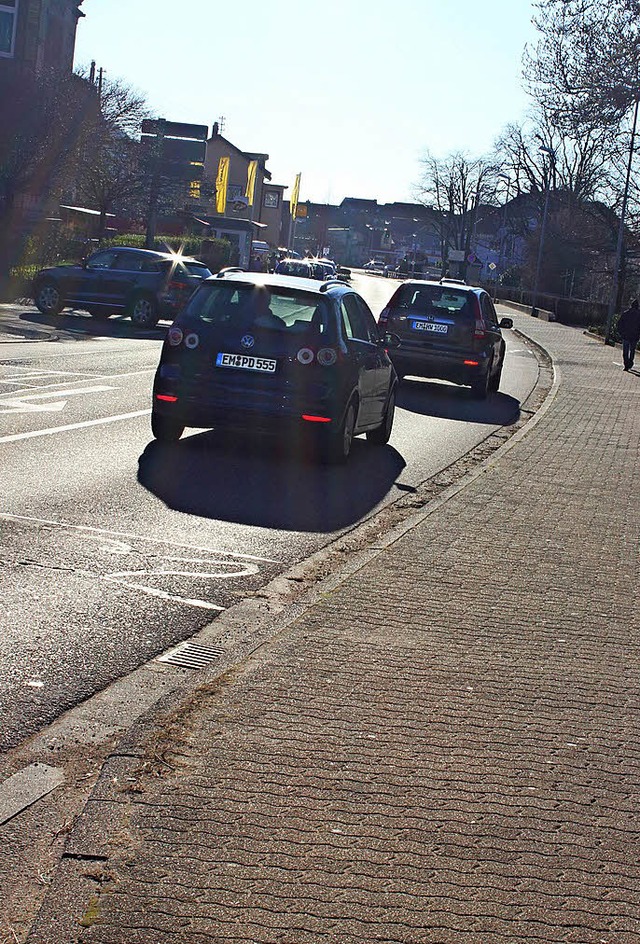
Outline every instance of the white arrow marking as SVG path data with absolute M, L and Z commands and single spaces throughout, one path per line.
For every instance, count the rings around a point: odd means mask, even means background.
M 50 400 L 56 397 L 64 396 L 65 397 L 109 391 L 115 389 L 110 386 L 102 385 L 68 390 L 58 390 L 54 392 L 21 395 L 17 397 L 0 399 L 0 407 L 8 407 L 8 409 L 0 409 L 0 414 L 11 413 L 54 412 L 61 412 L 66 405 L 66 400 L 60 400 L 50 403 L 34 403 L 30 401 L 39 401 Z
M 66 400 L 56 402 L 47 404 L 31 404 L 19 401 L 3 401 L 3 405 L 7 404 L 11 404 L 8 409 L 0 409 L 0 415 L 7 414 L 54 412 L 61 412 L 66 405 Z

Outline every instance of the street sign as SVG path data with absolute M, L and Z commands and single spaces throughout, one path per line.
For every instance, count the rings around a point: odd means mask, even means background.
M 296 219 L 302 219 L 307 218 L 307 206 L 303 204 L 298 204 L 296 208 Z
M 475 253 L 471 252 L 467 255 L 467 259 L 468 263 L 473 263 L 475 262 L 477 257 L 476 257 Z
M 174 138 L 182 138 L 191 140 L 204 141 L 208 140 L 208 126 L 176 122 L 167 121 L 163 119 L 145 119 L 142 123 L 142 134 L 156 135 L 161 132 L 165 137 Z
M 495 263 L 491 262 L 488 267 L 489 269 L 493 271 L 497 267 Z
M 460 262 L 464 261 L 464 250 L 450 249 L 448 253 L 448 257 L 449 261 L 454 262 Z

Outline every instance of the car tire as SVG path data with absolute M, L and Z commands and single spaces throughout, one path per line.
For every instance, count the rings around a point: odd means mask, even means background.
M 351 400 L 346 410 L 342 422 L 336 431 L 331 432 L 323 444 L 322 453 L 323 461 L 327 464 L 337 465 L 346 463 L 350 453 L 353 439 L 356 419 L 356 401 Z
M 392 390 L 389 397 L 381 426 L 366 433 L 367 441 L 371 444 L 377 446 L 382 446 L 387 444 L 390 438 L 393 424 L 395 410 L 396 392 Z
M 480 377 L 471 383 L 471 394 L 474 399 L 481 400 L 486 399 L 490 391 L 491 373 L 492 363 L 490 362 L 486 369 Z
M 138 294 L 133 297 L 129 306 L 129 312 L 131 320 L 136 327 L 143 328 L 148 328 L 156 325 L 159 317 L 157 302 L 152 295 L 144 294 Z
M 43 314 L 50 315 L 56 315 L 60 313 L 65 306 L 65 301 L 59 287 L 55 281 L 51 279 L 47 279 L 38 284 L 34 293 L 34 302 L 39 311 Z
M 180 438 L 185 428 L 184 424 L 171 417 L 159 414 L 152 410 L 151 421 L 151 427 L 154 438 L 160 442 L 177 442 Z
M 501 380 L 501 376 L 503 367 L 503 360 L 502 358 L 496 370 L 491 378 L 489 382 L 489 391 L 496 394 L 499 390 Z

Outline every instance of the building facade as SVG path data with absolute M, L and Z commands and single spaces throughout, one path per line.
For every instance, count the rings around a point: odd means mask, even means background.
M 38 75 L 50 70 L 72 72 L 78 21 L 84 14 L 79 10 L 83 0 L 0 0 L 0 77 L 16 69 L 28 71 L 32 75 Z
M 220 158 L 229 157 L 229 170 L 225 216 L 239 219 L 247 219 L 252 223 L 255 239 L 265 241 L 273 246 L 280 246 L 286 239 L 288 234 L 283 232 L 283 203 L 286 186 L 272 183 L 271 173 L 265 167 L 270 155 L 264 153 L 246 152 L 241 150 L 220 134 L 218 125 L 214 124 L 212 134 L 207 143 L 204 177 L 211 190 L 215 185 Z M 245 195 L 249 165 L 255 159 L 258 170 L 256 177 L 253 205 L 249 208 Z M 212 215 L 216 215 L 215 206 L 203 211 L 208 213 L 211 208 Z

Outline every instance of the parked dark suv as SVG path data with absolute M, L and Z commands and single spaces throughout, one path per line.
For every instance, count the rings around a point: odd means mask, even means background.
M 390 354 L 399 377 L 410 375 L 442 379 L 469 386 L 475 398 L 483 398 L 499 388 L 505 353 L 505 344 L 500 328 L 512 328 L 512 318 L 503 318 L 499 322 L 491 297 L 482 289 L 448 281 L 407 280 L 399 286 L 379 318 L 381 330 L 395 332 L 401 339 L 401 346 Z
M 178 440 L 185 427 L 277 430 L 297 438 L 306 430 L 319 444 L 325 460 L 339 462 L 347 460 L 354 435 L 365 432 L 369 441 L 378 446 L 388 442 L 394 418 L 396 375 L 386 349 L 398 340 L 381 334 L 370 310 L 361 297 L 336 279 L 322 283 L 298 277 L 230 272 L 204 282 L 168 331 L 154 383 L 151 423 L 154 436 L 163 441 Z
M 35 278 L 33 295 L 36 306 L 43 314 L 57 314 L 67 307 L 88 310 L 92 316 L 103 318 L 113 313 L 127 313 L 138 327 L 154 326 L 161 317 L 173 319 L 202 280 L 212 275 L 204 264 L 192 259 L 168 253 L 123 247 L 115 247 L 99 251 L 77 264 L 52 267 L 40 271 Z

